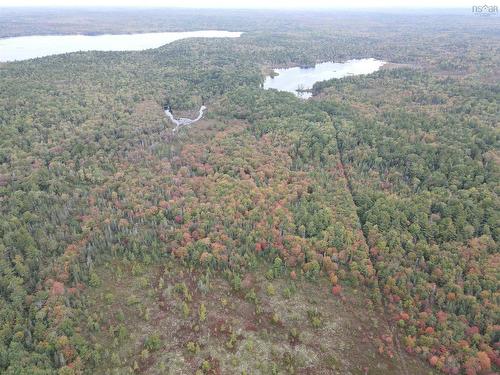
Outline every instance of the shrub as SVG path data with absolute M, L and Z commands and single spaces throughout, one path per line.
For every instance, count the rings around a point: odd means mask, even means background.
M 153 351 L 158 350 L 161 346 L 162 343 L 161 340 L 160 336 L 156 334 L 153 334 L 146 338 L 144 345 L 148 350 Z

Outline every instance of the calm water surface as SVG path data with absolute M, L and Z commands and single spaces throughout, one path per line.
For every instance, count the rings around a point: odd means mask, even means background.
M 386 62 L 370 58 L 365 59 L 357 59 L 349 60 L 343 63 L 339 63 L 327 62 L 318 64 L 311 68 L 303 68 L 297 67 L 282 69 L 275 69 L 275 72 L 279 74 L 275 77 L 267 76 L 263 88 L 268 89 L 272 88 L 277 90 L 291 92 L 301 98 L 306 99 L 313 95 L 309 92 L 299 92 L 303 90 L 311 89 L 314 83 L 335 78 L 341 78 L 352 75 L 370 74 L 378 70 Z
M 238 37 L 243 33 L 214 30 L 203 30 L 201 31 L 124 34 L 117 35 L 111 34 L 91 36 L 85 35 L 60 35 L 40 36 L 40 35 L 6 38 L 0 39 L 0 62 L 23 60 L 65 53 L 83 51 L 135 51 L 156 48 L 180 39 L 197 37 L 200 38 L 231 37 L 230 38 Z

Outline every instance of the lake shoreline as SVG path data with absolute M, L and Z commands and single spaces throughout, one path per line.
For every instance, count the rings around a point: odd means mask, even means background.
M 324 62 L 316 64 L 312 67 L 293 66 L 288 68 L 274 68 L 266 77 L 263 86 L 264 89 L 275 89 L 282 91 L 290 92 L 302 99 L 309 99 L 313 95 L 312 90 L 315 83 L 336 78 L 339 79 L 350 76 L 370 74 L 380 69 L 388 62 L 371 58 L 364 58 L 362 59 L 350 59 L 343 62 Z
M 108 52 L 113 51 L 123 52 L 132 51 L 141 51 L 158 48 L 162 46 L 179 40 L 193 38 L 239 38 L 244 33 L 222 30 L 193 30 L 195 31 L 141 33 L 107 34 L 100 34 L 90 35 L 80 34 L 48 35 L 29 35 L 14 37 L 0 38 L 0 62 L 17 62 L 32 59 L 68 53 L 96 51 Z

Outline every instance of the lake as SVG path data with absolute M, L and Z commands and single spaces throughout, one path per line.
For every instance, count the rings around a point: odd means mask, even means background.
M 146 33 L 130 34 L 82 35 L 48 35 L 44 36 L 40 35 L 5 38 L 0 38 L 0 62 L 15 61 L 23 60 L 65 53 L 83 51 L 135 51 L 156 48 L 174 41 L 187 38 L 213 38 L 220 37 L 231 38 L 238 37 L 243 33 L 214 30 L 202 30 L 200 31 L 178 32 Z
M 297 96 L 304 99 L 311 97 L 313 93 L 300 91 L 311 89 L 314 83 L 335 78 L 341 78 L 353 75 L 369 74 L 378 70 L 386 62 L 370 58 L 358 59 L 349 60 L 343 63 L 336 63 L 330 62 L 320 63 L 311 68 L 304 68 L 296 67 L 274 70 L 278 75 L 273 77 L 271 76 L 266 77 L 264 84 L 264 89 L 276 89 L 282 91 L 292 92 Z

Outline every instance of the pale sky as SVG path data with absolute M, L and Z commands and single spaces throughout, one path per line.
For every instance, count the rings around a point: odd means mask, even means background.
M 62 6 L 67 7 L 75 6 L 100 7 L 104 6 L 127 7 L 133 6 L 140 7 L 169 7 L 192 8 L 278 8 L 282 9 L 287 8 L 386 8 L 469 8 L 473 5 L 482 4 L 484 0 L 377 0 L 266 0 L 0 0 L 0 7 L 23 6 L 54 6 L 58 7 Z M 495 5 L 495 2 L 488 0 L 487 4 Z

